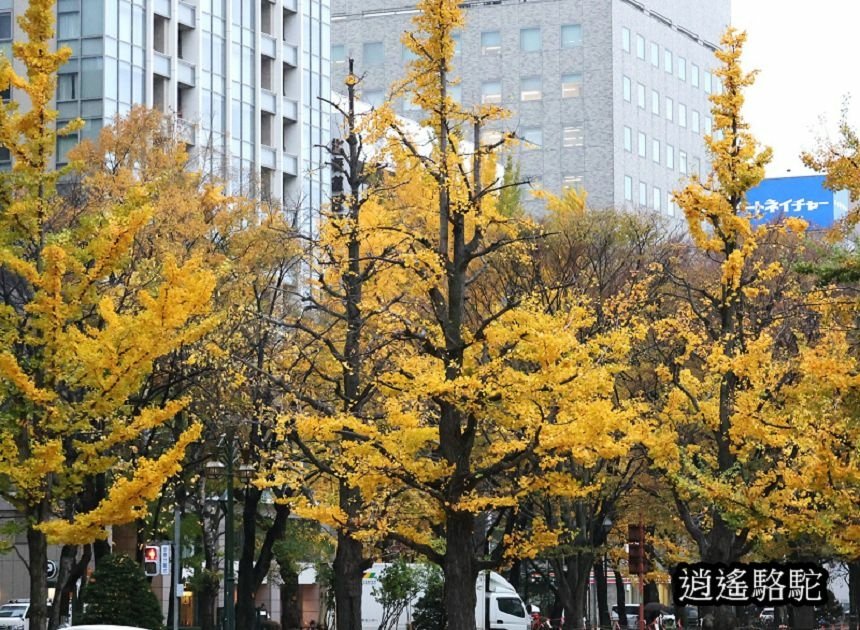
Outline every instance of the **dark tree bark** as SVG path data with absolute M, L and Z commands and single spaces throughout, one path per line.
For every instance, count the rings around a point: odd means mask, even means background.
M 301 603 L 299 597 L 300 589 L 299 591 L 298 573 L 290 568 L 281 566 L 280 573 L 282 584 L 280 590 L 281 616 L 280 622 L 282 630 L 299 630 L 302 626 L 302 616 Z
M 594 562 L 593 569 L 595 578 L 598 606 L 598 619 L 600 628 L 611 628 L 611 622 L 609 613 L 607 589 L 607 576 L 604 567 L 605 558 L 600 557 Z
M 626 610 L 626 595 L 623 577 L 617 567 L 613 567 L 613 571 L 615 580 L 616 598 L 618 613 L 618 620 L 621 628 L 628 628 Z
M 361 611 L 362 573 L 371 562 L 364 557 L 362 543 L 354 539 L 348 529 L 338 531 L 338 544 L 334 564 L 334 585 L 336 609 L 336 620 L 337 630 L 361 630 Z M 348 515 L 354 515 L 361 500 L 359 491 L 348 486 L 345 481 L 341 481 L 339 499 L 341 508 Z
M 475 587 L 478 576 L 478 570 L 476 566 L 472 541 L 475 525 L 475 516 L 468 512 L 456 512 L 448 517 L 446 533 L 446 551 L 443 567 L 445 581 L 443 598 L 449 630 L 475 630 L 476 591 Z
M 858 630 L 860 627 L 860 558 L 848 563 L 849 579 L 848 578 L 849 593 L 849 624 L 850 630 Z
M 48 593 L 47 586 L 47 541 L 45 535 L 30 525 L 27 530 L 27 538 L 30 585 L 30 606 L 29 611 L 30 619 L 29 624 L 30 630 L 46 630 L 48 621 L 47 602 Z M 35 510 L 47 512 L 47 507 L 44 500 Z M 36 518 L 35 522 L 42 522 L 43 518 Z

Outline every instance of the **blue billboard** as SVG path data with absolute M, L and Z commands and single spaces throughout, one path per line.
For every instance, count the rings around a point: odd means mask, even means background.
M 818 229 L 829 228 L 847 213 L 849 200 L 847 191 L 833 192 L 823 187 L 825 177 L 821 175 L 782 177 L 765 179 L 756 187 L 747 193 L 747 211 L 757 216 L 753 219 L 754 224 L 772 222 L 782 218 L 797 217 L 806 220 L 810 225 L 810 229 Z

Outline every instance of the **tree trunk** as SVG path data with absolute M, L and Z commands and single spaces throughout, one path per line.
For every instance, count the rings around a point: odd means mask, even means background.
M 48 591 L 47 586 L 47 543 L 45 535 L 30 524 L 27 530 L 28 555 L 30 584 L 30 591 L 29 626 L 30 630 L 46 630 L 48 621 L 47 604 Z
M 446 549 L 443 568 L 445 584 L 443 600 L 447 623 L 447 630 L 475 630 L 476 626 L 475 612 L 476 608 L 476 584 L 478 573 L 474 560 L 474 552 L 472 545 L 475 516 L 467 512 L 455 512 L 448 515 L 446 534 Z M 488 630 L 485 622 L 481 628 Z
M 597 559 L 594 565 L 594 572 L 598 604 L 598 612 L 599 626 L 602 628 L 611 628 L 611 622 L 609 613 L 607 587 L 607 576 L 604 567 L 605 558 L 602 557 Z
M 237 582 L 237 590 L 235 614 L 236 620 L 236 629 L 250 630 L 255 628 L 255 601 L 257 586 L 254 579 L 254 561 L 256 549 L 256 521 L 259 499 L 262 493 L 254 488 L 246 488 L 242 505 L 242 535 Z
M 337 630 L 361 630 L 361 607 L 362 577 L 365 566 L 363 555 L 362 543 L 354 539 L 349 532 L 341 530 L 338 534 L 338 542 L 334 565 L 334 581 L 336 620 Z M 348 487 L 345 482 L 341 482 L 340 495 L 341 508 L 347 510 L 354 510 L 353 503 L 353 496 L 357 497 L 357 490 Z
M 626 597 L 625 586 L 623 581 L 623 577 L 617 567 L 614 567 L 613 570 L 615 579 L 616 595 L 616 602 L 618 613 L 619 624 L 621 628 L 628 628 L 626 610 Z
M 791 622 L 791 626 L 793 630 L 814 630 L 817 628 L 815 611 L 812 606 L 800 606 L 798 607 L 790 606 Z
M 48 628 L 52 630 L 58 628 L 63 613 L 67 611 L 69 606 L 72 587 L 79 577 L 76 571 L 78 545 L 64 545 L 61 550 L 59 567 L 55 590 L 55 594 L 50 611 Z
M 860 558 L 848 563 L 849 612 L 849 630 L 858 630 L 860 627 Z
M 217 597 L 220 589 L 220 584 L 216 581 L 206 580 L 203 585 L 198 594 L 199 600 L 199 621 L 201 630 L 216 630 L 215 610 L 217 601 Z
M 282 630 L 297 630 L 301 628 L 302 624 L 302 613 L 299 598 L 299 592 L 298 573 L 294 571 L 282 567 L 280 573 L 283 583 L 280 589 L 281 615 L 280 621 Z

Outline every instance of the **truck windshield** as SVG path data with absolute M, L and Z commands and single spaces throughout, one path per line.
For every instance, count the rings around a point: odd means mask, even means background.
M 519 617 L 525 617 L 525 612 L 521 602 L 519 599 L 510 597 L 498 597 L 498 607 L 501 612 Z

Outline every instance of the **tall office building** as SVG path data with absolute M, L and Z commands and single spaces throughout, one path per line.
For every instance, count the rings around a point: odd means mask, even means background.
M 201 166 L 228 178 L 237 191 L 281 199 L 289 208 L 301 203 L 304 224 L 313 230 L 314 210 L 325 200 L 329 180 L 323 149 L 330 137 L 329 107 L 317 97 L 329 93 L 329 0 L 57 0 L 57 43 L 72 48 L 72 58 L 59 72 L 56 103 L 60 124 L 79 116 L 87 122 L 81 133 L 58 139 L 57 160 L 62 164 L 69 149 L 81 138 L 93 137 L 118 114 L 126 113 L 133 104 L 142 104 L 175 114 L 179 132 L 201 162 Z M 9 55 L 11 37 L 23 37 L 13 18 L 26 9 L 27 0 L 0 0 L 0 43 Z
M 515 130 L 524 141 L 516 150 L 522 174 L 549 191 L 560 192 L 566 185 L 586 188 L 591 206 L 647 207 L 672 216 L 676 211 L 670 195 L 685 175 L 708 169 L 703 137 L 712 128 L 709 94 L 719 88 L 711 70 L 717 62 L 713 55 L 721 34 L 730 21 L 730 0 L 649 0 L 485 0 L 464 2 L 466 24 L 457 37 L 454 73 L 462 79 L 451 91 L 463 104 L 499 103 L 513 114 L 501 127 Z M 410 53 L 401 43 L 402 32 L 410 30 L 416 4 L 407 0 L 333 0 L 332 29 L 333 82 L 342 84 L 348 56 L 356 59 L 357 73 L 364 74 L 363 99 L 376 104 L 387 97 L 387 86 L 403 75 Z M 412 118 L 421 115 L 403 101 L 396 103 L 397 112 Z

